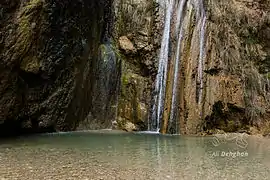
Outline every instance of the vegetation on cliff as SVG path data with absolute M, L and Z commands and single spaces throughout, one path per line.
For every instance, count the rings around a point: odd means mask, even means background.
M 163 26 L 162 22 L 163 14 L 154 1 L 136 0 L 120 1 L 104 0 L 83 1 L 65 0 L 58 1 L 48 0 L 5 0 L 0 3 L 0 132 L 4 134 L 8 132 L 13 133 L 65 130 L 74 130 L 83 124 L 84 119 L 88 116 L 84 124 L 93 125 L 88 122 L 94 119 L 103 119 L 97 123 L 105 121 L 98 113 L 101 108 L 117 112 L 118 127 L 125 129 L 125 123 L 136 125 L 135 129 L 146 130 L 151 111 L 153 86 L 157 69 L 158 52 Z M 196 87 L 198 63 L 198 38 L 199 25 L 196 20 L 196 13 L 192 3 L 184 6 L 190 12 L 183 15 L 183 25 L 186 31 L 183 35 L 179 76 L 179 96 L 177 109 L 179 117 L 175 120 L 181 127 L 181 134 L 193 134 L 203 131 L 217 128 L 230 132 L 242 130 L 248 130 L 250 126 L 254 126 L 263 132 L 269 133 L 270 102 L 269 84 L 270 72 L 270 0 L 254 0 L 250 1 L 232 0 L 228 2 L 205 0 L 207 23 L 203 85 L 203 104 L 196 103 Z M 168 80 L 165 113 L 165 128 L 170 112 L 172 81 Z M 109 92 L 112 99 L 108 100 L 109 104 L 113 101 L 112 106 L 105 106 L 100 94 Z M 175 39 L 172 37 L 170 44 L 170 57 L 175 49 Z M 101 71 L 100 67 L 107 69 L 113 66 L 118 69 L 109 73 Z M 112 84 L 113 88 L 107 92 L 101 82 Z M 174 76 L 170 68 L 169 80 Z M 117 80 L 108 80 L 111 76 Z M 118 87 L 121 74 L 120 90 Z
M 269 64 L 270 46 L 269 42 L 270 24 L 270 0 L 236 1 L 227 2 L 217 2 L 207 1 L 208 12 L 209 16 L 209 30 L 212 40 L 211 40 L 213 49 L 210 51 L 217 52 L 218 56 L 211 60 L 216 63 L 211 63 L 214 70 L 219 70 L 212 76 L 223 76 L 232 80 L 227 80 L 227 85 L 224 85 L 225 88 L 231 88 L 224 91 L 231 91 L 232 100 L 221 101 L 214 103 L 212 116 L 207 116 L 206 122 L 208 129 L 217 128 L 232 132 L 242 129 L 249 131 L 249 126 L 254 126 L 263 132 L 268 123 L 270 110 L 269 102 L 270 98 L 269 87 Z M 220 123 L 215 125 L 212 124 L 218 122 Z

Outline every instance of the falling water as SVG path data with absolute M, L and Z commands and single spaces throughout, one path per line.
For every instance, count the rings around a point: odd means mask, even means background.
M 182 19 L 184 6 L 186 2 L 186 0 L 180 0 L 180 3 L 178 5 L 177 17 L 176 24 L 175 29 L 176 27 L 176 36 L 179 32 L 180 27 L 182 29 L 181 21 Z
M 183 12 L 184 5 L 186 1 L 187 0 L 180 0 L 181 2 L 178 9 L 176 28 L 176 34 L 177 32 L 178 33 L 180 28 L 180 33 L 179 35 L 177 34 L 175 35 L 178 37 L 177 44 L 176 54 L 175 63 L 174 75 L 173 82 L 172 101 L 170 117 L 170 124 L 172 124 L 173 120 L 175 117 L 175 108 L 177 91 L 178 77 L 179 70 L 180 58 L 181 42 L 183 37 L 183 27 L 181 23 Z
M 93 78 L 92 95 L 92 104 L 88 119 L 92 120 L 87 124 L 91 125 L 91 129 L 108 129 L 112 128 L 112 121 L 116 119 L 117 105 L 118 101 L 119 81 L 119 74 L 118 72 L 119 66 L 116 55 L 110 41 L 100 45 L 99 50 L 98 60 L 94 63 L 93 63 L 92 67 L 94 74 Z
M 199 84 L 198 93 L 198 104 L 202 103 L 201 102 L 202 97 L 203 83 L 203 69 L 204 61 L 203 63 L 204 57 L 204 53 L 205 35 L 205 27 L 206 19 L 205 12 L 203 6 L 203 4 L 200 0 L 199 6 L 200 4 L 200 9 L 202 9 L 200 19 L 201 23 L 200 34 L 200 51 L 198 65 L 198 86 Z
M 173 9 L 174 1 L 175 0 L 170 0 L 165 4 L 166 8 L 166 12 L 164 30 L 161 44 L 160 55 L 159 59 L 158 72 L 156 80 L 155 92 L 157 93 L 155 96 L 155 103 L 153 109 L 153 114 L 154 112 L 152 119 L 157 122 L 156 123 L 156 127 L 153 127 L 149 130 L 154 130 L 159 131 L 160 129 L 160 124 L 162 116 L 162 113 L 164 105 L 165 90 L 166 86 L 167 74 L 168 59 L 169 49 L 170 34 L 171 18 Z
M 183 39 L 185 36 L 187 26 L 184 26 L 184 19 L 187 13 L 191 17 L 191 11 L 194 9 L 196 13 L 196 25 L 198 32 L 194 32 L 198 34 L 199 41 L 196 41 L 198 45 L 199 49 L 199 55 L 197 61 L 198 65 L 197 74 L 196 98 L 199 105 L 202 100 L 204 58 L 205 30 L 206 19 L 205 12 L 202 0 L 158 0 L 158 3 L 165 8 L 164 29 L 161 44 L 160 54 L 159 58 L 158 71 L 156 79 L 155 91 L 154 98 L 153 111 L 151 119 L 148 130 L 157 131 L 159 132 L 162 123 L 163 117 L 163 112 L 166 111 L 164 103 L 165 103 L 166 94 L 166 90 L 169 63 L 175 62 L 172 64 L 173 70 L 173 75 L 170 79 L 173 81 L 171 95 L 167 97 L 171 97 L 169 119 L 169 125 L 171 126 L 176 119 L 177 106 L 178 102 L 177 101 L 179 85 L 179 68 L 182 57 L 181 48 L 185 46 Z M 168 46 L 172 43 L 172 38 L 176 38 L 176 42 L 175 48 L 170 50 Z M 191 9 L 185 6 L 187 3 L 191 4 Z M 171 28 L 172 24 L 175 25 L 175 29 L 173 31 Z M 175 53 L 170 58 L 169 55 L 170 53 Z M 191 21 L 186 23 L 192 23 L 191 19 L 187 21 Z

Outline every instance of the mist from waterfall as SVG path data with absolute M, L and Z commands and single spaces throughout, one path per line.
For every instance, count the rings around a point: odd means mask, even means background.
M 199 55 L 197 58 L 196 90 L 196 101 L 199 105 L 202 101 L 204 58 L 206 16 L 202 0 L 157 0 L 157 1 L 164 12 L 164 26 L 159 57 L 158 64 L 158 70 L 156 78 L 154 96 L 154 102 L 152 112 L 152 116 L 147 130 L 159 132 L 164 120 L 163 119 L 164 111 L 169 111 L 169 123 L 165 123 L 165 126 L 171 126 L 176 124 L 177 114 L 179 110 L 178 106 L 179 102 L 179 83 L 180 77 L 179 77 L 182 58 L 182 47 L 185 46 L 183 39 L 184 39 L 188 29 L 184 24 L 184 19 L 189 16 L 189 21 L 191 21 L 191 11 L 194 10 L 196 14 L 196 24 L 198 32 L 196 31 L 198 38 Z M 165 108 L 165 99 L 170 97 L 169 103 L 170 108 Z M 170 65 L 172 68 L 172 78 L 168 77 Z M 167 87 L 171 80 L 172 84 L 172 89 L 168 88 Z M 168 97 L 165 95 L 169 93 Z M 170 89 L 170 92 L 166 92 Z M 186 23 L 192 23 L 190 22 L 185 22 Z

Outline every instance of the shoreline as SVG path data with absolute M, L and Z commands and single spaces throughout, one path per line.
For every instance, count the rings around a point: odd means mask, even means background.
M 66 131 L 68 132 L 62 131 L 54 132 L 40 133 L 26 134 L 28 135 L 21 134 L 23 135 L 14 136 L 15 137 L 31 136 L 48 135 L 57 135 L 73 133 L 93 133 L 102 134 L 106 133 L 111 134 L 141 134 L 154 135 L 169 136 L 173 136 L 192 137 L 201 137 L 199 138 L 206 137 L 224 137 L 231 136 L 229 137 L 236 136 L 241 136 L 258 138 L 263 139 L 270 139 L 270 135 L 265 135 L 258 133 L 254 134 L 250 134 L 246 132 L 226 132 L 218 130 L 218 131 L 212 133 L 207 132 L 203 132 L 196 134 L 164 134 L 155 132 L 145 131 L 133 131 L 129 132 L 124 130 L 118 129 L 101 129 L 99 130 L 84 130 Z M 0 139 L 9 139 L 13 137 L 12 135 L 12 137 L 7 138 L 3 137 L 0 137 Z

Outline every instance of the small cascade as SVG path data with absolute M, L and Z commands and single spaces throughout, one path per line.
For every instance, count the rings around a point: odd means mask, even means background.
M 152 116 L 149 125 L 149 130 L 165 133 L 179 133 L 180 130 L 179 125 L 179 109 L 179 93 L 181 77 L 181 64 L 189 50 L 191 55 L 196 47 L 198 54 L 199 55 L 193 58 L 197 65 L 196 80 L 196 93 L 194 101 L 200 104 L 202 100 L 203 88 L 203 78 L 205 42 L 206 16 L 202 0 L 157 0 L 164 13 L 164 27 L 158 64 L 158 72 L 156 77 L 156 81 L 154 95 L 154 102 L 152 112 Z M 189 43 L 187 38 L 190 38 Z M 194 27 L 196 28 L 189 28 Z
M 167 76 L 168 57 L 169 51 L 170 34 L 171 20 L 174 3 L 174 0 L 170 0 L 165 2 L 164 4 L 166 9 L 165 22 L 161 45 L 159 61 L 157 78 L 156 79 L 155 94 L 156 94 L 154 98 L 155 101 L 153 109 L 153 114 L 152 119 L 156 119 L 155 123 L 153 123 L 151 128 L 149 129 L 159 131 L 160 129 L 160 123 L 161 121 L 164 104 L 165 92 Z
M 201 22 L 200 28 L 200 36 L 199 34 L 200 39 L 199 58 L 198 64 L 198 68 L 197 89 L 197 100 L 198 104 L 200 104 L 202 99 L 203 81 L 203 73 L 204 57 L 204 53 L 205 35 L 205 26 L 206 20 L 205 11 L 203 10 L 201 12 L 200 19 L 200 24 Z M 200 9 L 202 9 L 203 9 L 203 5 L 202 2 L 200 1 L 201 3 L 199 3 Z
M 186 0 L 181 0 L 181 2 L 179 5 L 179 10 L 177 15 L 176 32 L 177 33 L 176 36 L 178 37 L 177 41 L 176 52 L 174 73 L 173 80 L 172 100 L 171 109 L 169 123 L 169 124 L 173 125 L 173 121 L 176 117 L 175 110 L 177 109 L 175 108 L 176 104 L 177 88 L 179 71 L 180 57 L 181 42 L 183 37 L 183 27 L 181 23 L 183 12 L 183 10 Z M 179 28 L 180 29 L 180 33 L 179 30 Z M 178 33 L 179 32 L 179 35 Z
M 92 65 L 93 70 L 94 74 L 92 81 L 93 81 L 92 94 L 92 107 L 89 115 L 91 120 L 92 121 L 87 124 L 91 124 L 91 129 L 111 129 L 113 121 L 116 119 L 117 113 L 118 94 L 119 88 L 119 65 L 117 57 L 112 46 L 110 42 L 100 45 L 99 50 L 98 60 L 94 63 Z

